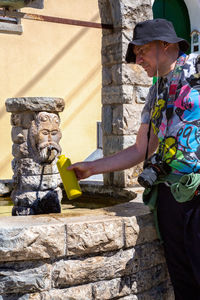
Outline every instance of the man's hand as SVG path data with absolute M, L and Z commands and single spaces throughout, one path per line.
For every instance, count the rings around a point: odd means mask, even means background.
M 118 171 L 130 168 L 143 161 L 145 158 L 148 140 L 147 138 L 147 134 L 149 126 L 148 124 L 142 124 L 140 127 L 135 144 L 117 153 L 94 161 L 88 162 L 81 162 L 73 164 L 67 170 L 74 170 L 78 180 L 87 178 L 92 175 Z M 149 142 L 149 156 L 153 154 L 156 149 L 158 145 L 158 138 L 154 134 L 151 128 L 151 136 Z
M 70 170 L 74 170 L 75 173 L 78 180 L 84 179 L 91 176 L 92 174 L 93 176 L 92 169 L 92 163 L 90 162 L 79 162 L 74 164 L 73 164 L 69 167 L 66 169 Z

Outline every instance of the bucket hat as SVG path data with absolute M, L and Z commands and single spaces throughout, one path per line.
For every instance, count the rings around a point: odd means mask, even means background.
M 126 55 L 126 62 L 129 63 L 135 63 L 136 59 L 136 57 L 134 53 L 133 52 L 133 45 L 143 45 L 156 40 L 164 41 L 170 43 L 178 43 L 179 47 L 182 52 L 186 52 L 187 51 L 189 47 L 189 43 L 185 40 L 183 38 L 177 37 L 175 30 L 173 26 L 172 22 L 169 21 L 165 19 L 155 19 L 153 20 L 148 20 L 141 22 L 137 23 L 137 24 L 134 29 L 133 36 L 133 40 L 129 43 Z

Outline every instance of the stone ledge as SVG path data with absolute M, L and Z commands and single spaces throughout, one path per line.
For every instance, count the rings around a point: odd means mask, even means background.
M 15 112 L 13 113 L 20 112 L 35 111 L 56 112 L 61 112 L 64 110 L 65 104 L 64 100 L 62 98 L 44 97 L 23 97 L 19 98 L 8 98 L 6 101 L 6 108 L 7 112 Z
M 35 217 L 0 217 L 0 262 L 27 260 L 34 259 L 34 260 L 47 258 L 64 256 L 66 253 L 66 234 L 65 225 L 53 219 L 46 217 L 41 217 L 39 223 Z
M 142 243 L 149 242 L 157 239 L 156 233 L 154 228 L 152 215 L 146 207 L 136 198 L 136 200 L 102 209 L 102 214 L 94 215 L 87 215 L 79 217 L 68 217 L 64 214 L 51 214 L 47 216 L 42 215 L 34 216 L 4 217 L 0 217 L 0 261 L 17 261 L 24 260 L 74 256 L 85 255 L 93 253 L 98 253 L 112 251 L 129 248 Z

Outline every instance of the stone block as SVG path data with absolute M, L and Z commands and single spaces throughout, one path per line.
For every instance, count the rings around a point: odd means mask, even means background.
M 121 171 L 114 172 L 110 173 L 103 174 L 104 182 L 105 185 L 107 185 L 119 187 L 123 188 L 126 187 L 133 187 L 138 185 L 137 179 L 139 173 L 140 174 L 142 170 L 142 166 L 137 166 L 135 167 Z M 138 174 L 138 169 L 140 170 Z
M 27 142 L 23 142 L 25 143 L 17 144 L 13 144 L 12 147 L 12 154 L 15 158 L 19 159 L 28 157 L 29 155 L 28 147 Z
M 113 185 L 123 187 L 132 187 L 137 186 L 139 185 L 137 180 L 138 176 L 142 171 L 142 165 L 143 165 L 142 163 L 132 168 L 127 169 L 123 171 L 115 172 L 113 174 Z
M 114 40 L 114 36 L 112 36 L 112 42 L 111 44 L 107 43 L 107 45 L 103 45 L 102 52 L 102 60 L 103 70 L 109 68 L 109 73 L 111 77 L 111 66 L 115 64 L 118 64 L 123 62 L 123 50 L 122 37 L 121 32 L 119 36 L 120 37 L 118 40 Z M 108 36 L 107 36 L 103 39 L 105 40 Z M 103 81 L 103 86 L 104 84 L 104 79 Z M 112 78 L 111 81 L 112 83 Z
M 107 173 L 103 174 L 103 181 L 105 186 L 113 186 L 113 177 L 114 173 L 112 171 L 111 173 Z
M 11 124 L 12 126 L 16 126 L 20 127 L 21 125 L 21 127 L 26 129 L 30 128 L 31 124 L 32 120 L 33 122 L 34 117 L 34 113 L 29 111 L 30 112 L 26 112 L 12 113 L 11 116 Z
M 45 175 L 41 175 L 25 176 L 21 176 L 20 179 L 20 183 L 18 187 L 21 191 L 38 191 L 54 190 L 61 184 L 61 180 L 60 175 L 58 172 L 57 174 Z
M 124 84 L 127 85 L 132 84 L 135 82 L 132 80 L 134 77 L 134 73 L 132 69 L 127 65 L 123 63 L 124 64 L 119 63 L 121 64 L 116 64 L 112 66 L 111 70 L 112 76 L 112 81 L 114 85 L 120 85 Z
M 60 200 L 59 201 L 63 200 L 62 199 L 62 191 L 59 187 L 54 190 L 39 191 L 35 191 L 17 192 L 13 191 L 11 194 L 11 197 L 16 206 L 29 207 L 33 205 L 35 201 L 40 202 L 44 201 L 47 202 L 49 197 L 55 198 Z
M 102 58 L 103 70 L 107 66 L 109 67 L 115 64 L 124 63 L 128 45 L 129 42 L 132 38 L 132 29 L 130 30 L 123 30 L 119 32 L 118 30 L 114 31 L 113 32 L 112 34 L 108 34 L 102 37 Z
M 152 242 L 158 239 L 157 231 L 156 230 L 155 226 L 155 222 L 153 214 L 152 213 L 150 214 L 145 214 L 137 220 L 138 222 L 139 227 L 142 229 L 139 234 L 137 242 L 137 244 L 142 244 L 148 242 Z
M 115 253 L 111 253 L 100 256 L 91 257 L 83 259 L 79 259 L 61 260 L 53 265 L 52 277 L 53 283 L 54 288 L 64 288 L 67 286 L 79 285 L 87 283 L 117 278 L 129 273 L 128 266 L 131 260 L 134 260 L 134 249 L 130 249 L 126 250 L 121 250 Z
M 120 64 L 114 64 L 111 69 L 112 78 L 112 82 L 114 86 L 122 85 L 133 85 L 135 84 L 150 87 L 152 84 L 152 78 L 148 77 L 146 72 L 145 71 L 141 66 L 132 64 L 118 63 Z
M 163 248 L 159 241 L 154 241 L 150 243 L 140 244 L 135 247 L 135 256 L 134 263 L 132 266 L 132 273 L 135 273 L 140 270 L 140 271 L 143 270 L 148 269 L 152 267 L 160 264 L 165 263 L 164 253 L 163 252 Z
M 122 15 L 120 1 L 118 0 L 115 1 L 109 0 L 110 8 L 112 19 L 112 20 L 114 27 L 121 27 L 122 21 Z
M 30 294 L 1 294 L 0 296 L 0 300 L 30 300 Z M 39 298 L 33 298 L 36 300 L 36 299 L 38 300 Z M 32 293 L 31 295 L 33 295 Z M 38 293 L 37 295 L 39 295 Z
M 67 255 L 76 255 L 101 252 L 110 251 L 116 250 L 122 248 L 124 245 L 123 234 L 122 219 L 113 218 L 108 220 L 107 219 L 96 221 L 87 222 L 67 223 Z
M 137 219 L 134 215 L 133 217 L 128 217 L 123 219 L 124 221 L 124 227 L 125 243 L 125 247 L 129 248 L 130 247 L 134 247 L 136 245 L 138 238 L 138 237 L 140 233 L 140 228 L 138 224 Z
M 107 55 L 102 55 L 102 63 L 104 67 L 107 66 L 113 65 L 114 64 L 118 64 L 123 62 L 123 54 L 121 44 L 120 44 L 118 48 L 114 48 L 110 50 L 108 48 L 109 54 Z M 104 78 L 103 80 L 103 85 L 107 86 L 107 81 L 104 81 Z M 110 78 L 110 85 L 112 82 L 112 75 Z M 104 68 L 103 69 L 104 71 Z
M 169 282 L 167 281 L 165 281 L 156 286 L 151 288 L 151 289 L 137 295 L 139 300 L 153 300 L 157 299 L 168 300 L 175 300 L 173 291 L 171 286 L 169 286 Z
M 136 245 L 134 248 L 135 252 L 134 254 L 134 258 L 128 262 L 126 269 L 126 275 L 133 274 L 135 274 L 144 270 L 149 269 L 153 267 L 161 264 L 165 264 L 165 260 L 162 247 L 159 243 L 158 241 L 153 241 L 152 243 L 148 243 Z
M 38 218 L 38 224 L 34 217 L 21 217 L 14 217 L 10 218 L 2 217 L 0 219 L 0 225 L 1 229 L 0 234 L 0 261 L 9 261 L 30 260 L 34 260 L 47 258 L 54 257 L 59 257 L 65 255 L 66 245 L 66 238 L 65 225 L 59 222 L 47 217 L 42 217 Z
M 35 294 L 29 295 L 29 296 L 28 300 L 91 300 L 93 299 L 92 290 L 92 284 L 87 284 L 89 285 L 84 285 L 72 287 L 64 289 L 53 289 L 49 291 L 38 294 L 38 293 L 34 295 Z M 25 299 L 24 299 L 22 300 L 27 300 Z
M 112 19 L 110 5 L 109 1 L 105 0 L 98 0 L 99 12 L 100 12 L 101 22 L 107 24 L 112 24 Z M 103 33 L 105 32 L 105 34 L 110 30 L 105 30 Z
M 24 175 L 24 176 L 41 175 L 46 175 L 59 174 L 55 159 L 51 164 L 40 164 L 32 159 L 33 158 L 23 158 L 19 160 L 14 159 L 13 162 L 13 170 L 20 170 L 20 173 Z
M 113 32 L 108 32 L 108 34 L 102 36 L 102 53 L 106 55 L 107 53 L 109 56 L 109 52 L 107 48 L 107 47 L 111 47 L 109 49 L 112 51 L 113 48 L 119 48 L 119 44 L 120 45 L 123 38 L 124 37 L 123 32 L 124 31 L 111 31 Z M 105 2 L 105 0 L 103 1 Z M 107 0 L 106 1 L 108 2 Z
M 5 103 L 7 112 L 16 112 L 16 113 L 20 112 L 35 111 L 56 112 L 62 112 L 64 109 L 65 103 L 63 99 L 61 98 L 41 97 L 23 97 L 21 98 L 8 98 Z
M 138 131 L 140 124 L 140 120 L 141 108 L 139 105 L 127 104 L 121 104 L 123 105 L 118 105 L 113 108 L 113 123 L 112 121 L 113 127 L 113 133 L 116 135 L 136 135 Z
M 103 139 L 103 144 L 104 156 L 106 156 L 111 155 L 128 147 L 134 144 L 135 140 L 135 136 L 130 135 L 122 136 L 113 135 L 111 136 L 107 136 L 107 137 Z
M 104 67 L 102 71 L 102 82 L 103 86 L 106 86 L 112 84 L 112 80 L 111 69 L 107 67 Z
M 152 9 L 151 2 L 148 0 L 143 1 L 139 0 L 134 1 L 134 3 L 130 0 L 123 0 L 121 3 L 121 9 L 123 18 L 122 19 L 122 27 L 125 28 L 129 28 L 133 29 L 135 24 L 138 22 L 153 18 L 152 13 Z M 113 2 L 115 1 L 113 0 L 112 0 Z
M 142 1 L 140 0 L 134 1 L 134 3 L 130 0 L 125 0 L 121 1 L 117 0 L 111 0 L 107 1 L 103 0 L 98 0 L 99 7 L 101 18 L 102 23 L 112 23 L 114 26 L 114 28 L 129 28 L 133 29 L 135 23 L 144 20 L 153 18 L 152 17 L 152 9 L 151 4 L 149 0 Z M 106 36 L 108 30 L 105 33 Z
M 139 86 L 136 87 L 136 91 L 135 102 L 138 104 L 144 104 L 148 93 L 149 91 L 149 87 Z M 140 109 L 142 110 L 143 106 L 142 105 Z
M 157 235 L 152 214 L 145 214 L 145 215 L 138 217 L 134 217 L 136 216 L 124 218 L 125 234 L 125 245 L 128 249 L 130 247 L 134 247 L 135 245 L 142 244 L 147 242 L 151 242 L 157 239 Z
M 133 28 L 136 21 L 138 22 L 139 21 L 135 18 L 136 12 L 136 11 L 141 10 L 141 5 L 142 7 L 143 14 L 145 10 L 149 15 L 152 8 L 150 4 L 152 4 L 147 0 L 141 2 L 141 0 L 134 1 L 134 5 L 131 0 L 125 0 L 119 1 L 113 0 L 109 0 L 111 9 L 111 13 L 113 21 L 114 27 L 131 28 Z M 142 16 L 145 21 L 145 18 L 142 14 Z
M 130 281 L 130 279 L 128 278 L 118 278 L 110 280 L 106 281 L 101 281 L 93 284 L 93 291 L 94 299 L 97 300 L 101 300 L 116 299 L 121 297 L 126 296 L 131 294 Z
M 134 86 L 132 85 L 121 85 L 119 86 L 107 86 L 103 87 L 102 92 L 102 103 L 105 104 L 116 104 L 133 103 L 134 95 Z
M 113 114 L 111 105 L 103 105 L 102 110 L 102 127 L 103 135 L 108 135 L 112 134 L 112 114 Z
M 140 85 L 144 86 L 149 87 L 152 85 L 152 78 L 148 77 L 146 72 L 145 71 L 140 65 L 135 64 L 132 64 L 124 66 L 124 71 L 126 76 L 131 76 L 131 80 L 132 84 Z M 126 69 L 131 69 L 131 71 Z
M 0 294 L 9 294 L 16 293 L 22 294 L 46 290 L 50 289 L 51 285 L 51 265 L 47 264 L 42 264 L 39 262 L 30 262 L 26 263 L 22 262 L 18 263 L 14 262 L 15 263 L 6 263 L 0 264 Z
M 27 140 L 28 130 L 29 129 L 23 129 L 23 127 L 17 126 L 13 127 L 12 128 L 11 134 L 12 140 L 13 142 L 17 144 L 19 144 L 23 143 Z
M 151 289 L 152 287 L 157 286 L 162 283 L 168 280 L 168 275 L 167 268 L 165 264 L 160 264 L 149 269 L 143 270 L 131 275 L 131 289 L 134 294 L 143 292 Z

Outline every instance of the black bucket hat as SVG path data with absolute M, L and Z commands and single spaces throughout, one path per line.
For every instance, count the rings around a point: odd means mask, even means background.
M 140 22 L 135 26 L 133 34 L 133 40 L 129 43 L 126 55 L 126 62 L 129 63 L 135 63 L 136 59 L 136 57 L 134 53 L 133 52 L 133 45 L 143 45 L 156 40 L 164 41 L 170 43 L 178 43 L 179 47 L 182 52 L 186 52 L 190 46 L 188 42 L 185 40 L 181 38 L 177 37 L 175 30 L 172 23 L 169 21 L 165 19 L 156 19 L 152 20 L 148 20 L 141 22 Z

